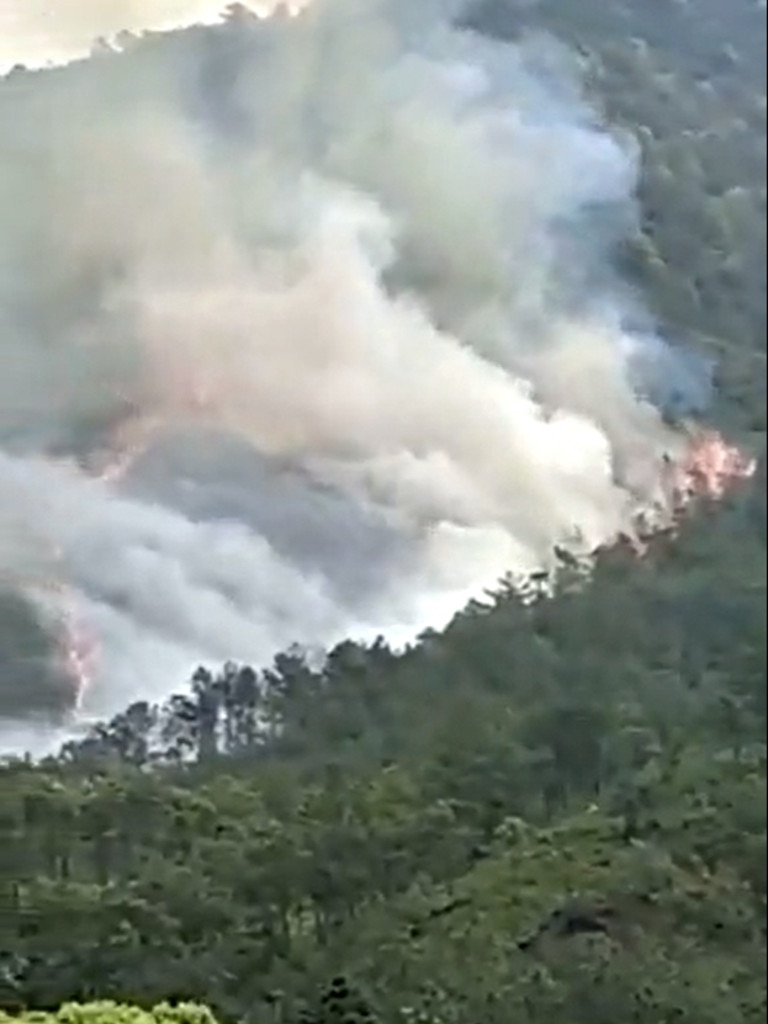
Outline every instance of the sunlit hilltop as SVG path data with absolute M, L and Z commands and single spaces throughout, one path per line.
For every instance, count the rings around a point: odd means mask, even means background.
M 164 31 L 191 25 L 218 22 L 227 6 L 244 8 L 259 16 L 268 16 L 282 7 L 288 14 L 297 14 L 306 4 L 306 0 L 250 0 L 246 3 L 228 5 L 220 0 L 58 0 L 57 4 L 48 0 L 1 0 L 0 5 L 0 75 L 18 65 L 30 68 L 39 68 L 64 63 L 87 56 L 97 39 L 112 41 L 122 32 Z

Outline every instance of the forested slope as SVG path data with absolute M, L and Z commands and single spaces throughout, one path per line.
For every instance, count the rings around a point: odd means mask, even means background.
M 562 3 L 552 0 L 480 0 L 468 22 L 505 38 L 540 30 L 554 34 L 577 52 L 588 89 L 611 123 L 626 128 L 639 143 L 642 173 L 640 185 L 641 219 L 623 259 L 624 267 L 659 316 L 666 330 L 709 349 L 718 360 L 721 407 L 716 411 L 730 422 L 761 433 L 765 428 L 766 107 L 765 102 L 766 31 L 764 6 L 754 0 L 690 2 L 674 0 Z
M 93 740 L 38 768 L 19 763 L 4 770 L 2 790 L 8 945 L 5 1000 L 40 1006 L 96 995 L 151 1004 L 175 996 L 206 1000 L 224 1017 L 258 1020 L 326 1020 L 316 1000 L 342 974 L 381 1020 L 587 1021 L 671 1019 L 757 1021 L 764 1012 L 765 784 L 765 541 L 750 524 L 757 502 L 745 500 L 691 525 L 679 541 L 665 540 L 639 565 L 621 551 L 605 555 L 590 586 L 565 572 L 560 594 L 526 604 L 511 592 L 500 594 L 493 607 L 469 609 L 448 631 L 404 655 L 344 646 L 318 672 L 287 656 L 259 681 L 248 670 L 198 677 L 194 698 L 172 700 L 161 713 L 136 705 Z
M 0 773 L 0 1007 L 52 1010 L 70 1000 L 109 999 L 151 1007 L 168 998 L 209 1004 L 220 1020 L 275 1024 L 369 1021 L 432 1024 L 657 1024 L 747 1024 L 765 1019 L 766 778 L 765 773 L 765 465 L 751 485 L 716 507 L 700 507 L 676 536 L 658 537 L 643 560 L 622 548 L 601 555 L 591 579 L 566 563 L 554 598 L 507 587 L 407 653 L 344 644 L 319 668 L 288 652 L 265 674 L 233 666 L 219 675 L 198 672 L 192 693 L 156 708 L 140 704 L 42 765 L 11 762 Z M 765 414 L 765 90 L 757 72 L 765 50 L 764 14 L 757 4 L 600 2 L 524 4 L 491 0 L 478 15 L 485 28 L 504 33 L 544 27 L 583 53 L 590 87 L 612 119 L 636 133 L 643 149 L 642 228 L 625 256 L 632 273 L 668 329 L 710 348 L 721 360 L 716 415 L 761 449 Z

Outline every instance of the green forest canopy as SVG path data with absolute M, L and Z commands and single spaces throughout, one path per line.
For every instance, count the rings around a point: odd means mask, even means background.
M 15 1021 L 19 1024 L 216 1024 L 215 1019 L 207 1008 L 189 1004 L 174 1006 L 162 1004 L 149 1011 L 112 1002 L 103 1001 L 98 1003 L 80 1004 L 68 1004 L 51 1013 L 33 1011 L 13 1018 L 0 1010 L 0 1024 L 11 1024 Z

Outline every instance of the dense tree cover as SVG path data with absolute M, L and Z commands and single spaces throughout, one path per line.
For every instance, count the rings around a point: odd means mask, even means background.
M 216 677 L 199 671 L 191 694 L 156 709 L 140 703 L 42 766 L 11 762 L 0 777 L 8 954 L 2 972 L 7 1003 L 44 1008 L 96 996 L 149 1004 L 176 997 L 207 1001 L 222 1018 L 257 1022 L 351 1020 L 574 1024 L 580 1021 L 758 1021 L 765 1014 L 765 538 L 749 524 L 762 497 L 754 494 L 690 522 L 679 539 L 659 538 L 643 562 L 620 550 L 604 553 L 589 584 L 578 567 L 564 567 L 555 597 L 507 588 L 407 653 L 343 644 L 319 667 L 289 653 L 263 674 L 231 667 Z M 357 1016 L 333 1017 L 333 1000 L 358 1005 Z
M 540 580 L 503 588 L 406 653 L 342 644 L 321 665 L 288 651 L 265 673 L 239 666 L 197 673 L 191 690 L 160 707 L 138 704 L 39 766 L 14 760 L 0 770 L 0 1007 L 47 1011 L 73 1000 L 109 999 L 148 1007 L 190 999 L 209 1005 L 220 1020 L 280 1024 L 377 1021 L 383 1024 L 659 1024 L 749 1024 L 765 1019 L 766 783 L 766 516 L 764 463 L 752 487 L 718 508 L 701 508 L 677 536 L 659 536 L 642 561 L 621 548 L 601 554 L 589 581 L 580 567 L 565 562 L 553 597 Z M 639 132 L 643 158 L 641 231 L 626 256 L 662 318 L 680 334 L 711 346 L 723 359 L 722 383 L 727 418 L 760 444 L 764 423 L 764 200 L 765 87 L 756 78 L 766 41 L 751 3 L 580 0 L 580 4 L 494 0 L 483 22 L 500 33 L 544 26 L 580 47 L 592 89 L 615 120 Z
M 551 0 L 477 0 L 470 22 L 507 39 L 538 29 L 553 33 L 577 50 L 591 97 L 605 112 L 610 123 L 625 128 L 640 146 L 640 219 L 635 236 L 630 239 L 621 261 L 663 322 L 665 330 L 712 353 L 717 360 L 722 409 L 731 425 L 759 432 L 765 431 L 766 243 L 766 46 L 765 5 L 757 0 L 652 0 L 579 0 L 578 4 Z

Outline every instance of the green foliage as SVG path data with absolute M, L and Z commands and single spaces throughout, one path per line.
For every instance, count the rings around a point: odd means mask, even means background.
M 167 1004 L 160 1004 L 150 1011 L 106 1001 L 86 1004 L 67 1004 L 54 1013 L 32 1012 L 13 1017 L 0 1011 L 0 1024 L 215 1024 L 215 1019 L 207 1008 L 192 1004 L 181 1004 L 174 1006 Z
M 651 3 L 632 3 L 627 0 L 580 0 L 576 3 L 547 0 L 477 0 L 471 7 L 470 23 L 502 37 L 513 38 L 533 30 L 549 32 L 577 51 L 591 99 L 604 111 L 609 122 L 629 133 L 639 148 L 641 217 L 620 261 L 663 322 L 666 331 L 708 349 L 719 362 L 720 411 L 734 427 L 765 432 L 766 236 L 766 197 L 765 6 L 755 0 L 655 0 Z
M 764 1011 L 765 813 L 765 537 L 749 529 L 749 497 L 688 524 L 675 542 L 660 537 L 641 563 L 611 551 L 600 558 L 590 584 L 564 568 L 555 596 L 530 600 L 505 586 L 487 606 L 472 606 L 446 630 L 402 654 L 344 643 L 321 668 L 309 668 L 295 651 L 261 675 L 231 666 L 217 677 L 198 672 L 190 697 L 158 707 L 136 706 L 41 766 L 10 762 L 0 773 L 0 815 L 5 837 L 7 957 L 0 965 L 5 1005 L 43 1008 L 96 997 L 152 1003 L 183 998 L 207 1003 L 223 1018 L 296 1024 L 340 1020 L 509 1022 L 524 1024 L 577 1024 L 582 1020 L 756 1021 Z
M 765 464 L 750 491 L 693 517 L 676 537 L 658 537 L 642 562 L 620 550 L 603 553 L 590 580 L 566 565 L 551 599 L 505 587 L 405 653 L 343 643 L 317 668 L 292 650 L 262 674 L 238 665 L 196 674 L 189 692 L 160 706 L 135 705 L 41 765 L 12 762 L 0 769 L 0 1006 L 29 1012 L 23 1021 L 129 1020 L 145 1024 L 188 1010 L 65 1009 L 57 1016 L 28 1016 L 73 1001 L 108 999 L 147 1006 L 193 998 L 224 1019 L 260 1024 L 469 1024 L 660 1024 L 751 1024 L 765 1018 L 766 784 L 766 581 Z M 591 89 L 614 122 L 634 131 L 641 150 L 641 224 L 623 258 L 666 324 L 721 356 L 722 415 L 759 442 L 764 428 L 764 16 L 747 0 L 657 0 L 653 3 L 495 0 L 481 5 L 483 25 L 505 35 L 543 26 L 578 48 Z

